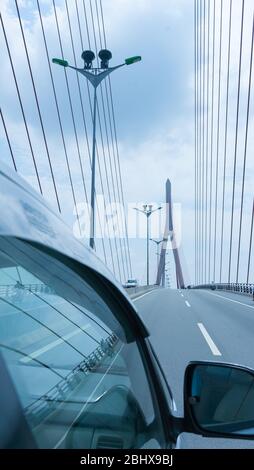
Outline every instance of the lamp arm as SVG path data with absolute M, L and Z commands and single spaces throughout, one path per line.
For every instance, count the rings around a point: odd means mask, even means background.
M 94 87 L 97 88 L 98 86 L 104 78 L 112 73 L 112 72 L 125 65 L 125 63 L 112 67 L 111 67 L 107 69 L 100 71 L 101 69 L 96 68 L 90 69 L 78 68 L 71 66 L 68 67 L 71 68 L 80 73 L 87 78 Z M 92 72 L 94 71 L 95 73 Z
M 137 208 L 132 208 L 135 210 L 141 213 L 146 215 L 146 212 Z

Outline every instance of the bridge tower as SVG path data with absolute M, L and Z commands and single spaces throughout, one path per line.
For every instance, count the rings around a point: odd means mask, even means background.
M 166 216 L 165 227 L 158 268 L 157 275 L 156 284 L 164 286 L 165 284 L 165 262 L 167 246 L 169 240 L 170 240 L 172 248 L 175 263 L 176 277 L 177 288 L 185 288 L 184 282 L 183 275 L 177 243 L 173 225 L 172 208 L 172 204 L 171 183 L 169 179 L 167 179 L 166 184 Z

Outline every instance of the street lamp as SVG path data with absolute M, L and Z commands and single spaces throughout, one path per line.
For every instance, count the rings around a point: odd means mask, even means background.
M 135 210 L 142 213 L 143 214 L 147 217 L 147 286 L 149 286 L 149 227 L 149 219 L 152 213 L 162 209 L 162 207 L 157 208 L 153 210 L 152 207 L 154 206 L 145 204 L 144 206 L 143 204 L 143 210 L 136 208 L 133 209 Z
M 157 260 L 157 269 L 159 266 L 159 255 L 160 257 L 159 249 L 159 245 L 164 241 L 163 239 L 158 241 L 154 239 L 150 238 L 150 241 L 154 242 L 157 246 L 157 252 L 156 250 Z
M 73 69 L 83 75 L 92 85 L 94 89 L 93 119 L 93 136 L 92 157 L 91 172 L 92 170 L 91 185 L 91 204 L 90 227 L 90 247 L 94 249 L 95 216 L 94 214 L 95 200 L 95 180 L 96 158 L 95 156 L 96 152 L 96 127 L 97 105 L 97 88 L 102 81 L 112 72 L 125 65 L 130 65 L 135 63 L 141 61 L 141 56 L 135 56 L 125 59 L 124 63 L 113 67 L 109 67 L 109 62 L 112 57 L 111 51 L 104 49 L 98 53 L 100 61 L 100 67 L 93 67 L 93 62 L 95 58 L 95 55 L 93 51 L 87 50 L 82 52 L 81 57 L 84 61 L 84 68 L 79 68 L 69 65 L 68 61 L 63 59 L 53 58 L 52 62 L 61 66 Z

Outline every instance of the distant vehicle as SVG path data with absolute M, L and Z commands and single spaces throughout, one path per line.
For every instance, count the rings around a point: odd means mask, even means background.
M 180 434 L 186 432 L 212 437 L 254 439 L 254 371 L 240 366 L 213 362 L 191 362 L 186 369 L 183 394 L 184 408 L 183 416 L 176 415 L 173 396 L 149 339 L 149 334 L 127 293 L 92 251 L 74 237 L 68 227 L 37 193 L 18 176 L 1 165 L 0 170 L 0 317 L 0 448 L 123 449 L 169 449 L 180 445 Z
M 138 281 L 135 279 L 128 279 L 126 283 L 123 286 L 123 287 L 128 288 L 134 288 L 138 286 Z

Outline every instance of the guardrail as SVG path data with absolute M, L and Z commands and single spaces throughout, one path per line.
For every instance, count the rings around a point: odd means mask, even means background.
M 114 349 L 118 341 L 117 336 L 113 333 L 105 339 L 102 339 L 99 346 L 79 364 L 73 369 L 60 381 L 42 396 L 38 398 L 25 408 L 25 413 L 34 426 L 38 425 L 50 414 L 56 411 L 59 406 L 59 403 L 63 403 L 67 400 L 70 393 L 84 380 L 84 376 L 92 372 L 96 372 L 96 370 L 102 363 L 103 359 L 107 356 L 113 357 L 114 353 Z
M 217 290 L 228 291 L 247 295 L 252 296 L 252 297 L 254 301 L 254 284 L 240 283 L 214 283 L 210 284 L 206 284 L 195 286 L 192 287 L 195 289 L 206 289 Z
M 29 292 L 36 293 L 53 294 L 55 293 L 53 289 L 43 284 L 21 284 L 18 280 L 15 285 L 13 282 L 12 284 L 0 285 L 0 297 L 11 297 L 11 296 L 19 294 L 23 292 Z
M 148 292 L 158 288 L 160 287 L 157 285 L 150 285 L 148 286 L 140 286 L 129 288 L 125 288 L 125 290 L 129 295 L 131 298 L 135 298 L 136 297 L 140 294 Z

